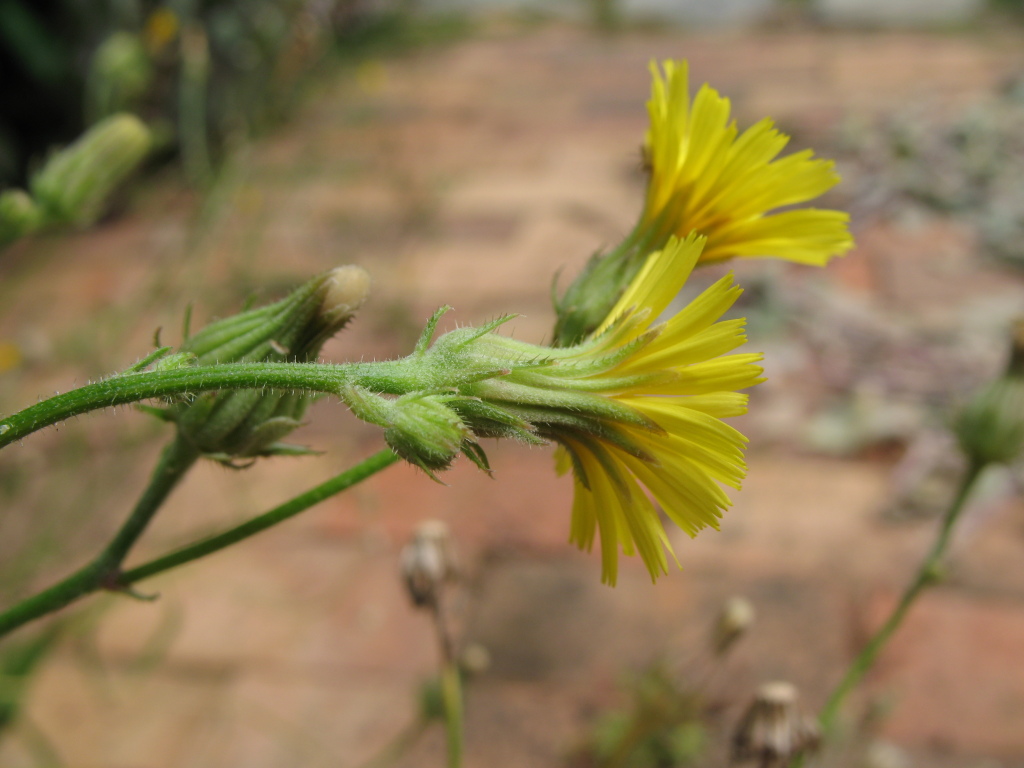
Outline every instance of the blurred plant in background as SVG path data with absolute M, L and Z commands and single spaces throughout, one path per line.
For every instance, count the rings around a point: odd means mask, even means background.
M 283 118 L 295 103 L 307 75 L 329 54 L 340 51 L 352 55 L 386 46 L 410 46 L 430 39 L 431 32 L 415 34 L 406 22 L 405 3 L 372 4 L 359 0 L 39 0 L 6 0 L 0 4 L 0 72 L 4 73 L 5 109 L 0 118 L 0 188 L 32 186 L 37 205 L 41 203 L 34 186 L 41 183 L 50 198 L 56 193 L 50 181 L 69 170 L 56 171 L 52 160 L 40 171 L 41 162 L 56 146 L 87 143 L 96 137 L 90 130 L 117 114 L 132 114 L 149 128 L 148 142 L 157 158 L 179 157 L 190 182 L 200 188 L 210 185 L 227 154 L 249 137 Z M 142 156 L 129 146 L 107 158 L 114 161 L 109 185 L 97 180 L 83 209 L 71 211 L 62 199 L 57 218 L 39 213 L 22 191 L 10 190 L 0 200 L 0 246 L 60 220 L 86 226 L 104 212 L 102 199 L 113 190 L 115 170 L 138 164 Z M 440 21 L 441 38 L 459 30 Z
M 976 229 L 983 248 L 989 255 L 1024 269 L 1024 188 L 1019 181 L 1024 177 L 1024 77 L 1018 76 L 1007 81 L 997 93 L 955 116 L 942 116 L 926 105 L 916 104 L 876 123 L 847 123 L 842 137 L 848 156 L 850 190 L 856 214 L 894 218 L 921 210 L 964 220 Z

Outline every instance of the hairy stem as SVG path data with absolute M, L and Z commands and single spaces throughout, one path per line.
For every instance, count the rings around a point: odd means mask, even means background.
M 121 562 L 169 491 L 194 460 L 188 456 L 188 449 L 176 441 L 166 449 L 150 484 L 133 513 L 109 545 L 96 559 L 55 585 L 24 600 L 0 614 L 0 637 L 35 619 L 54 612 L 89 594 L 106 589 L 126 589 L 137 581 L 203 557 L 269 528 L 350 487 L 397 461 L 397 456 L 390 450 L 381 451 L 353 467 L 275 508 L 219 535 L 208 538 L 125 572 L 120 571 Z
M 395 394 L 442 387 L 446 382 L 435 381 L 429 369 L 406 364 L 407 359 L 370 363 L 353 363 L 336 365 L 308 363 L 235 363 L 117 375 L 44 400 L 13 415 L 0 419 L 0 448 L 48 426 L 91 411 L 154 398 L 192 395 L 211 390 L 257 389 L 338 394 L 346 385 L 357 385 L 376 392 Z

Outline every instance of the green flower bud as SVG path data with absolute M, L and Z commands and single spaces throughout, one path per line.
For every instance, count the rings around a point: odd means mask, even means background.
M 1024 451 L 1024 320 L 1018 320 L 1013 326 L 1010 357 L 1004 375 L 988 385 L 975 395 L 959 415 L 954 426 L 956 435 L 963 451 L 971 461 L 980 466 L 992 463 L 1009 463 L 1018 458 Z
M 413 393 L 394 398 L 388 398 L 357 387 L 348 387 L 342 397 L 359 418 L 385 428 L 384 435 L 388 444 L 401 458 L 420 467 L 432 477 L 435 471 L 447 469 L 458 455 L 466 450 L 466 444 L 472 442 L 473 434 L 447 403 L 453 398 L 447 396 Z
M 471 437 L 471 433 L 458 416 L 442 402 L 431 396 L 405 395 L 395 400 L 391 416 L 391 424 L 385 431 L 385 440 L 399 456 L 429 472 L 448 468 L 460 452 L 463 441 Z
M 73 224 L 84 226 L 91 224 L 100 216 L 111 193 L 144 159 L 151 147 L 151 136 L 146 126 L 136 116 L 121 113 L 111 116 L 96 124 L 74 143 L 53 155 L 31 181 L 32 194 L 43 211 L 48 222 Z
M 192 356 L 201 365 L 234 362 L 308 362 L 316 359 L 324 342 L 344 327 L 368 295 L 370 277 L 361 267 L 345 266 L 317 276 L 277 303 L 244 312 L 210 324 L 183 344 L 179 354 Z M 305 451 L 279 442 L 299 425 L 311 398 L 293 393 L 270 393 L 254 390 L 237 390 L 204 395 L 189 403 L 176 406 L 171 415 L 183 436 L 209 457 L 228 463 L 235 459 Z
M 22 190 L 12 189 L 0 193 L 0 246 L 13 242 L 32 232 L 42 223 L 42 213 L 30 196 Z
M 956 436 L 963 451 L 971 461 L 979 465 L 994 463 L 1009 463 L 1018 458 L 1024 449 L 1024 377 L 1012 374 L 1007 374 L 986 386 L 971 400 L 960 414 L 955 425 Z

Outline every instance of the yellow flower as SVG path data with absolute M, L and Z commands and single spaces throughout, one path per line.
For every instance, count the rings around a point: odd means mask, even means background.
M 742 319 L 720 321 L 742 291 L 728 274 L 666 322 L 650 327 L 670 304 L 701 257 L 706 238 L 691 234 L 685 241 L 672 237 L 664 249 L 650 257 L 591 340 L 568 350 L 559 364 L 584 370 L 588 361 L 618 359 L 610 368 L 587 377 L 587 389 L 641 415 L 643 420 L 616 424 L 605 433 L 539 428 L 539 434 L 557 441 L 564 448 L 559 457 L 560 470 L 574 469 L 575 491 L 570 540 L 582 549 L 591 550 L 596 532 L 600 533 L 604 583 L 616 583 L 618 548 L 629 556 L 638 551 L 653 579 L 667 570 L 667 554 L 674 555 L 657 511 L 642 485 L 677 526 L 692 537 L 708 525 L 717 529 L 719 516 L 731 503 L 718 483 L 738 489 L 745 473 L 743 435 L 720 420 L 746 412 L 747 396 L 736 391 L 761 382 L 760 354 L 725 355 L 746 342 Z
M 650 125 L 644 149 L 650 175 L 644 210 L 638 229 L 656 249 L 670 233 L 683 237 L 695 231 L 709 238 L 700 261 L 717 261 L 738 256 L 769 256 L 812 265 L 821 265 L 852 248 L 853 242 L 847 228 L 848 213 L 808 208 L 771 213 L 775 209 L 801 204 L 821 195 L 840 181 L 832 162 L 813 158 L 810 149 L 776 159 L 790 138 L 774 128 L 771 119 L 763 119 L 738 136 L 736 122 L 729 119 L 730 103 L 705 83 L 690 104 L 687 62 L 663 62 L 664 78 L 652 62 L 652 96 L 648 104 Z

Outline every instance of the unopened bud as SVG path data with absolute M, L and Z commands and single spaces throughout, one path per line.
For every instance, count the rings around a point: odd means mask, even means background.
M 428 471 L 447 469 L 460 452 L 463 441 L 472 435 L 458 416 L 443 403 L 430 396 L 405 395 L 395 400 L 390 425 L 385 431 L 385 439 L 398 455 Z
M 110 194 L 140 164 L 151 148 L 151 135 L 146 126 L 134 115 L 121 113 L 113 115 L 96 124 L 74 143 L 53 155 L 42 169 L 31 181 L 31 193 L 44 212 L 46 219 L 56 223 L 71 223 L 82 226 L 90 224 L 100 216 Z
M 712 642 L 715 653 L 721 655 L 727 652 L 749 629 L 755 621 L 755 612 L 751 603 L 745 598 L 737 596 L 729 599 L 724 603 L 719 614 L 714 628 Z
M 761 686 L 752 702 L 741 719 L 733 739 L 733 752 L 735 761 L 756 761 L 763 766 L 785 765 L 793 758 L 814 748 L 818 741 L 817 724 L 798 711 L 798 690 L 789 682 L 773 682 Z
M 1004 375 L 989 384 L 973 397 L 959 415 L 955 423 L 955 432 L 962 450 L 974 464 L 981 466 L 991 463 L 1009 463 L 1019 457 L 1024 449 L 1024 321 L 1017 321 L 1013 331 L 1010 360 Z
M 307 336 L 298 341 L 298 346 L 302 351 L 306 359 L 315 359 L 324 343 L 345 327 L 365 301 L 369 295 L 371 284 L 371 277 L 364 268 L 354 265 L 347 265 L 331 270 L 319 278 L 322 282 L 317 291 L 320 301 L 309 327 Z
M 409 596 L 416 607 L 432 607 L 437 605 L 443 586 L 457 578 L 457 566 L 450 535 L 447 526 L 439 521 L 427 521 L 419 526 L 411 541 L 402 551 L 400 558 L 401 573 Z
M 447 469 L 463 449 L 465 442 L 472 439 L 472 433 L 462 420 L 446 403 L 443 397 L 413 393 L 394 398 L 385 397 L 357 387 L 348 387 L 342 396 L 357 417 L 384 428 L 384 436 L 388 444 L 401 458 L 420 467 L 432 477 L 435 471 Z
M 368 293 L 369 275 L 359 267 L 349 266 L 335 269 L 315 277 L 277 303 L 247 311 L 210 324 L 187 340 L 181 347 L 181 353 L 193 356 L 201 364 L 237 362 L 306 362 L 316 359 L 324 342 L 345 326 Z M 188 405 L 179 406 L 173 416 L 182 435 L 205 454 L 220 461 L 278 454 L 297 455 L 305 450 L 278 442 L 301 424 L 309 398 L 293 393 L 269 393 L 253 390 L 237 390 L 204 395 Z

